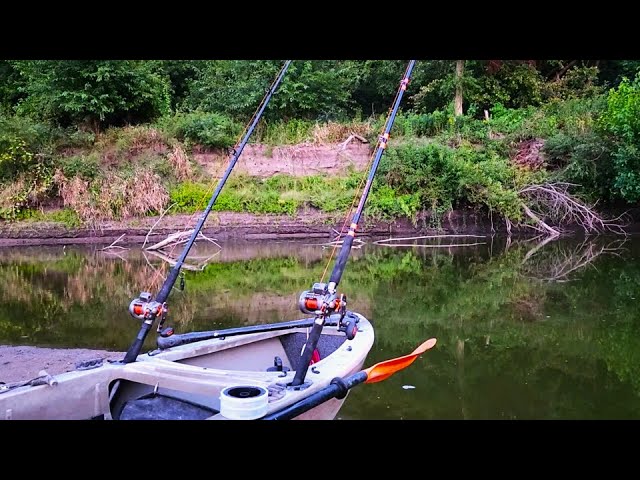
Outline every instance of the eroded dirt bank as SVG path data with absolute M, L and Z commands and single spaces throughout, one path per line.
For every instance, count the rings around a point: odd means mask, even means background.
M 192 229 L 199 219 L 198 215 L 180 215 L 138 218 L 127 221 L 115 221 L 103 222 L 93 228 L 66 228 L 60 224 L 41 222 L 0 223 L 0 246 L 55 245 L 110 243 L 124 235 L 120 243 L 139 243 L 160 241 L 170 234 Z M 332 215 L 310 210 L 299 212 L 296 216 L 278 215 L 258 215 L 228 212 L 211 212 L 202 232 L 211 239 L 224 240 L 236 238 L 246 240 L 265 240 L 279 238 L 311 238 L 332 239 L 341 230 L 345 221 L 345 216 Z M 420 219 L 415 226 L 407 218 L 391 221 L 368 221 L 364 217 L 357 235 L 362 236 L 415 235 L 438 232 L 429 218 Z M 441 220 L 439 233 L 469 234 L 491 233 L 491 224 L 470 212 L 453 212 Z M 501 230 L 501 225 L 494 225 L 495 230 Z

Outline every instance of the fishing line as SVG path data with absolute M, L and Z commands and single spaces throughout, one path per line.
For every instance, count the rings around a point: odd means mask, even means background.
M 351 217 L 357 199 L 361 197 L 367 175 L 366 172 L 370 170 L 373 161 L 376 155 L 377 148 L 373 150 L 373 151 L 364 170 L 365 174 L 362 176 L 353 198 L 352 203 L 347 212 L 345 218 L 337 239 L 333 246 L 331 253 L 321 276 L 320 282 L 324 282 L 325 277 L 332 260 L 338 248 L 338 243 L 344 232 L 348 222 Z M 387 128 L 391 115 L 393 111 L 393 107 L 390 107 L 384 124 L 382 128 L 381 133 L 377 138 L 381 138 Z M 401 91 L 398 90 L 391 105 L 395 104 Z M 407 66 L 403 79 L 407 77 L 408 70 Z
M 234 156 L 243 138 L 246 134 L 258 114 L 258 113 L 268 100 L 269 96 L 265 95 L 260 103 L 255 110 L 249 121 L 245 123 L 245 126 L 241 134 L 238 136 L 234 146 L 229 153 Z M 274 78 L 271 84 L 267 90 L 267 93 L 272 92 L 278 81 L 285 69 L 287 69 L 289 64 L 285 63 L 280 69 Z M 155 283 L 162 273 L 158 270 L 156 270 L 153 275 L 149 283 L 150 287 Z M 179 243 L 174 243 L 169 251 L 169 257 L 173 257 L 172 256 Z M 210 182 L 210 187 L 214 186 L 215 181 L 212 179 Z M 192 217 L 196 217 L 195 213 Z

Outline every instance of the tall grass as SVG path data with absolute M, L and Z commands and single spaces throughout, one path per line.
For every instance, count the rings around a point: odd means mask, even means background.
M 146 170 L 136 169 L 132 175 L 124 176 L 120 174 L 110 173 L 103 178 L 92 181 L 88 181 L 76 176 L 70 179 L 66 178 L 62 172 L 57 172 L 55 179 L 58 185 L 64 206 L 73 209 L 83 221 L 91 223 L 96 221 L 141 216 L 160 212 L 167 204 L 169 196 L 159 176 Z

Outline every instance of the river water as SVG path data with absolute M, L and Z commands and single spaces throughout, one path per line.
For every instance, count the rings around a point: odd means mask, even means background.
M 409 367 L 384 381 L 353 388 L 337 419 L 640 419 L 640 237 L 568 238 L 545 243 L 540 239 L 511 239 L 484 237 L 443 237 L 435 239 L 407 240 L 381 246 L 370 241 L 352 251 L 339 290 L 347 295 L 350 308 L 367 316 L 374 326 L 376 339 L 365 366 L 409 353 L 427 338 L 437 337 L 437 345 Z M 0 249 L 0 344 L 126 351 L 140 326 L 127 312 L 129 302 L 141 291 L 157 292 L 170 268 L 166 259 L 135 246 L 104 251 L 101 246 L 12 247 Z M 169 300 L 169 324 L 179 333 L 290 320 L 305 317 L 296 309 L 299 294 L 321 278 L 330 259 L 332 249 L 303 241 L 224 242 L 219 247 L 206 241 L 191 249 L 182 291 L 178 282 Z M 148 335 L 146 350 L 155 348 L 155 335 Z

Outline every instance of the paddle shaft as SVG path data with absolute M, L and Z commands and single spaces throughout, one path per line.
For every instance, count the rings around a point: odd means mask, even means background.
M 328 286 L 329 294 L 334 294 L 343 274 L 355 236 L 355 231 L 371 189 L 373 180 L 381 158 L 386 148 L 391 129 L 415 64 L 415 60 L 411 60 L 408 65 L 398 91 L 390 114 L 385 125 L 383 134 L 380 138 L 374 159 L 371 166 L 367 180 L 347 234 L 344 238 L 342 246 L 332 272 Z M 317 316 L 306 343 L 303 349 L 299 366 L 292 382 L 293 386 L 301 385 L 304 381 L 314 351 L 321 334 L 325 321 L 325 313 Z
M 178 277 L 181 268 L 189 252 L 201 230 L 221 191 L 243 150 L 261 117 L 266 107 L 285 74 L 292 60 L 287 60 L 273 84 L 269 89 L 239 145 L 237 146 L 226 170 L 219 182 L 205 210 L 199 220 L 190 238 L 177 261 L 170 272 L 156 297 L 155 301 L 162 304 L 166 301 Z M 152 326 L 155 320 L 155 316 L 153 315 L 144 320 L 136 338 L 127 352 L 122 363 L 130 363 L 135 361 L 141 350 L 146 337 Z
M 401 370 L 408 367 L 421 355 L 436 345 L 436 338 L 430 338 L 421 344 L 409 354 L 379 362 L 346 378 L 336 377 L 331 380 L 330 385 L 311 395 L 283 409 L 261 418 L 267 420 L 289 420 L 334 397 L 340 399 L 345 398 L 349 389 L 361 383 L 376 383 L 384 380 Z
M 361 371 L 345 379 L 337 377 L 332 380 L 330 385 L 319 391 L 277 412 L 262 417 L 261 420 L 290 420 L 327 401 L 333 398 L 344 398 L 348 392 L 349 389 L 366 381 L 368 377 L 366 371 Z

